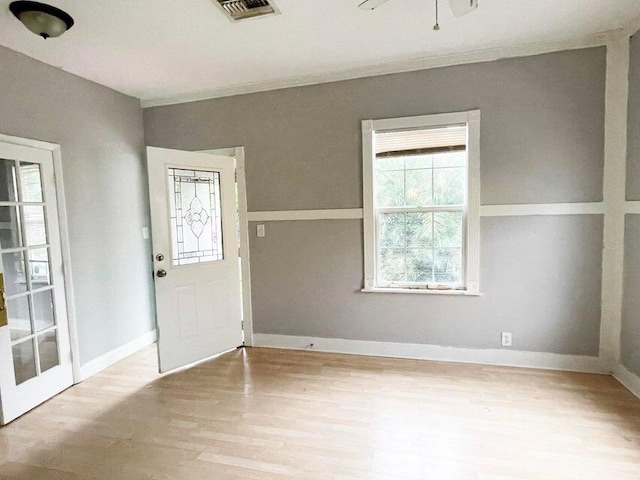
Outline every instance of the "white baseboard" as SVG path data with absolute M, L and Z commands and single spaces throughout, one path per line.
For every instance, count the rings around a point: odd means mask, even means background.
M 92 360 L 81 366 L 80 371 L 80 379 L 76 383 L 83 381 L 124 359 L 156 341 L 156 330 L 153 330 L 133 340 L 128 343 L 117 348 Z
M 640 398 L 640 377 L 631 372 L 622 365 L 618 365 L 613 370 L 612 374 L 622 385 L 633 393 L 636 397 Z
M 481 364 L 595 373 L 608 373 L 601 363 L 598 357 L 522 351 L 506 349 L 471 349 L 419 344 L 367 341 L 265 334 L 253 334 L 254 347 L 276 348 L 300 350 L 312 350 L 326 352 L 429 360 L 449 362 Z

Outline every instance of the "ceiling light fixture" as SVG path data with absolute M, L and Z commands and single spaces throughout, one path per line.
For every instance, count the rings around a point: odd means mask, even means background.
M 33 1 L 14 1 L 9 6 L 10 11 L 21 21 L 26 28 L 35 34 L 40 36 L 44 39 L 58 37 L 74 25 L 74 21 L 72 17 L 64 11 L 52 6 Z

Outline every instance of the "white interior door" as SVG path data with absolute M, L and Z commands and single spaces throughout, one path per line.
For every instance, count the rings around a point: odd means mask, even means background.
M 0 142 L 0 281 L 1 294 L 0 305 L 0 418 L 2 425 L 7 423 L 72 385 L 73 379 L 68 329 L 56 191 L 52 152 L 16 144 Z
M 237 233 L 237 209 L 234 159 L 229 157 L 148 147 L 147 151 L 150 192 L 158 333 L 158 344 L 160 371 L 165 372 L 212 356 L 237 347 L 243 344 L 240 275 Z

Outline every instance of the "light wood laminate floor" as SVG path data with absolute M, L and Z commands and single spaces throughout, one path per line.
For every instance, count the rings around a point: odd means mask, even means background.
M 0 431 L 0 479 L 100 479 L 119 480 L 304 479 L 377 480 L 410 479 L 478 480 L 555 479 L 598 480 L 640 479 L 640 401 L 609 376 L 520 369 L 263 349 L 237 350 L 190 369 L 163 376 L 156 374 L 155 349 L 150 347 L 60 395 Z

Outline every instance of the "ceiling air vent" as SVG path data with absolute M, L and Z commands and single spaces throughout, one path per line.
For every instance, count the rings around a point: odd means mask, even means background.
M 252 18 L 270 15 L 275 15 L 280 13 L 271 0 L 213 0 L 216 4 L 220 6 L 230 20 L 237 21 Z

